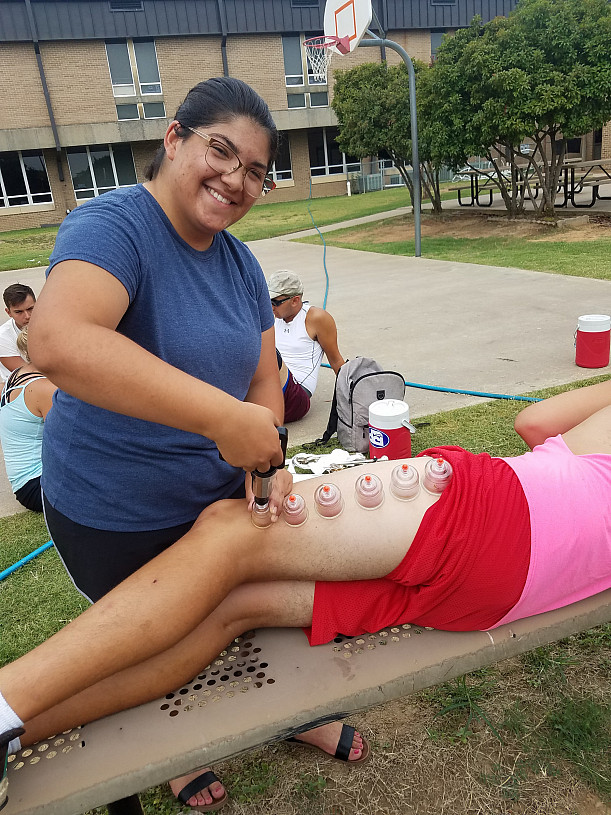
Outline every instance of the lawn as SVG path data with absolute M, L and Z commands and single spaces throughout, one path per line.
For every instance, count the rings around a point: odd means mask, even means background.
M 603 815 L 602 802 L 611 803 L 611 624 L 591 631 L 352 718 L 374 745 L 375 761 L 353 772 L 315 754 L 293 751 L 282 745 L 273 745 L 216 767 L 228 784 L 232 798 L 227 813 L 317 815 L 397 815 L 413 812 L 423 815 L 482 813 L 590 813 L 580 805 L 587 800 Z M 0 583 L 0 664 L 30 649 L 79 613 L 85 605 L 76 593 L 52 549 L 21 568 Z M 524 444 L 512 430 L 513 419 L 524 404 L 505 399 L 418 419 L 414 453 L 436 443 L 457 444 L 498 455 L 515 455 L 524 451 Z M 41 517 L 29 512 L 0 520 L 0 571 L 48 540 Z M 169 815 L 181 811 L 165 787 L 155 787 L 143 795 L 146 815 Z M 545 396 L 605 378 L 599 377 L 589 381 L 530 394 Z
M 322 226 L 411 205 L 406 188 L 398 188 L 358 195 L 333 197 L 282 203 L 275 202 L 257 204 L 244 219 L 234 225 L 230 231 L 243 241 L 263 239 L 311 228 L 315 225 Z M 33 267 L 46 265 L 54 243 L 58 227 L 46 227 L 0 233 L 0 271 Z M 446 192 L 445 197 L 454 195 Z
M 432 222 L 432 216 L 423 215 L 422 257 L 449 261 L 511 267 L 530 270 L 609 280 L 611 276 L 611 236 L 595 240 L 545 241 L 520 237 L 446 237 L 438 235 L 426 236 L 426 226 Z M 413 219 L 409 216 L 378 221 L 375 228 L 357 226 L 325 233 L 326 245 L 364 251 L 404 256 L 414 256 L 414 240 L 404 238 L 413 234 Z M 298 239 L 305 243 L 316 243 L 320 241 L 317 236 Z M 384 240 L 376 240 L 375 233 L 384 230 L 386 234 Z M 394 239 L 388 236 L 391 230 L 397 234 Z
M 431 237 L 426 235 L 426 224 L 434 220 L 434 216 L 423 213 L 422 257 L 444 260 L 510 267 L 611 280 L 611 237 L 603 237 L 597 240 L 544 242 L 525 240 L 522 236 L 497 238 L 480 236 L 450 237 L 438 233 Z M 343 222 L 347 220 L 411 206 L 405 187 L 358 195 L 321 198 L 291 202 L 257 204 L 242 220 L 232 226 L 230 231 L 243 241 L 253 241 Z M 389 254 L 414 256 L 414 241 L 404 237 L 413 235 L 413 218 L 409 214 L 376 222 L 376 231 L 393 228 L 397 239 L 377 241 L 371 228 L 354 227 L 325 233 L 324 238 L 327 245 Z M 55 239 L 56 227 L 0 233 L 0 271 L 46 265 Z M 310 243 L 320 243 L 321 237 L 318 235 L 300 240 Z M 446 199 L 453 199 L 455 194 L 445 190 L 442 195 Z

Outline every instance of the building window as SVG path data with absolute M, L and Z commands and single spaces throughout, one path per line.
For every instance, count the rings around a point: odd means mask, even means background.
M 53 201 L 45 163 L 41 151 L 35 150 L 28 151 L 11 151 L 0 153 L 0 207 L 22 206 L 40 203 L 52 203 Z
M 142 0 L 110 0 L 109 5 L 111 12 L 128 12 L 143 11 L 143 7 Z
M 106 49 L 114 97 L 126 96 L 130 96 L 135 94 L 135 87 L 127 44 L 127 41 L 120 42 L 106 43 Z
M 304 84 L 304 75 L 303 70 L 301 41 L 299 36 L 282 36 L 282 42 L 284 59 L 285 83 L 286 87 L 301 86 Z
M 310 100 L 310 107 L 325 107 L 329 105 L 328 98 L 328 92 L 312 92 L 309 94 Z
M 287 132 L 281 132 L 278 153 L 271 172 L 274 181 L 289 180 L 293 179 L 292 170 L 289 136 Z
M 309 85 L 315 85 L 326 84 L 326 80 L 321 78 L 316 77 L 313 75 L 313 71 L 308 54 L 306 53 L 305 48 L 303 49 L 307 66 L 307 81 Z M 322 37 L 323 35 L 321 31 L 315 32 L 306 32 L 303 39 L 308 39 L 314 37 Z
M 441 31 L 431 31 L 430 35 L 431 45 L 431 57 L 434 61 L 438 48 L 440 47 L 445 32 Z
M 123 40 L 106 42 L 106 49 L 114 97 L 119 97 L 157 94 L 161 94 L 162 90 L 154 40 Z
M 339 174 L 345 174 L 349 172 L 356 172 L 360 170 L 360 161 L 353 157 L 348 157 L 340 151 L 336 141 L 338 128 L 313 128 L 308 131 L 308 141 L 310 164 L 310 171 L 312 176 L 319 176 Z
M 297 93 L 295 94 L 287 94 L 287 104 L 289 109 L 297 109 L 306 107 L 306 93 Z
M 150 39 L 145 41 L 134 41 L 133 45 L 140 90 L 142 95 L 160 94 L 162 91 L 156 51 L 155 42 Z
M 129 144 L 116 144 L 66 148 L 67 156 L 74 189 L 77 200 L 92 198 L 110 190 L 136 184 L 137 180 L 131 148 Z
M 144 119 L 165 118 L 166 114 L 164 102 L 149 102 L 143 104 Z
M 136 120 L 140 118 L 138 105 L 134 103 L 128 104 L 116 104 L 117 113 L 117 117 L 119 121 L 130 120 Z

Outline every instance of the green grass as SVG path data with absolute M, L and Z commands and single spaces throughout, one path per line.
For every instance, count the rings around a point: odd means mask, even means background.
M 498 266 L 507 266 L 536 271 L 548 272 L 607 280 L 611 279 L 611 266 L 609 259 L 611 252 L 611 238 L 580 242 L 548 241 L 543 242 L 531 241 L 520 238 L 463 238 L 423 237 L 421 243 L 421 252 L 423 257 L 435 259 Z M 362 237 L 362 227 L 354 227 L 324 234 L 326 245 L 365 251 L 404 256 L 414 256 L 414 240 L 401 240 L 380 242 Z M 413 229 L 412 218 L 387 219 L 377 223 L 380 228 L 392 225 L 397 228 L 397 235 L 409 235 Z M 299 242 L 316 243 L 319 238 L 302 238 Z
M 43 227 L 33 229 L 19 230 L 0 233 L 0 271 L 42 266 L 47 265 L 50 254 L 52 250 L 57 232 L 57 227 Z
M 291 202 L 277 202 L 258 204 L 241 220 L 232 226 L 229 231 L 241 240 L 246 241 L 263 239 L 313 228 L 315 223 L 318 227 L 411 205 L 406 188 L 400 188 L 358 195 L 308 199 Z
M 607 702 L 576 693 L 564 680 L 564 674 L 598 676 L 603 688 L 611 671 L 611 625 L 605 625 L 538 650 L 524 659 L 524 677 L 510 688 L 517 698 L 506 700 L 504 709 L 494 717 L 488 706 L 500 698 L 496 688 L 502 677 L 496 665 L 414 697 L 417 704 L 433 706 L 434 714 L 428 737 L 438 744 L 448 743 L 455 749 L 465 748 L 486 733 L 499 745 L 507 738 L 520 738 L 520 752 L 509 777 L 505 768 L 492 764 L 481 782 L 500 790 L 501 797 L 517 801 L 531 774 L 538 772 L 561 774 L 567 771 L 580 778 L 604 800 L 611 801 L 609 758 L 611 754 L 611 714 Z M 86 604 L 73 588 L 54 550 L 50 549 L 0 582 L 0 666 L 31 649 L 85 609 Z M 414 453 L 437 443 L 454 444 L 499 455 L 516 455 L 526 448 L 512 429 L 514 417 L 525 404 L 511 399 L 490 402 L 418 419 Z M 265 802 L 274 788 L 281 769 L 279 763 L 247 755 L 234 775 L 230 771 L 224 778 L 235 801 L 265 809 Z M 41 516 L 28 512 L 0 519 L 0 569 L 5 569 L 49 539 Z M 296 811 L 308 811 L 309 803 L 325 792 L 325 779 L 304 774 L 295 782 L 290 796 Z M 146 815 L 172 815 L 180 810 L 166 785 L 149 789 L 141 796 Z M 606 379 L 602 376 L 587 381 L 536 392 L 534 396 L 545 396 Z M 524 691 L 543 695 L 538 703 L 520 701 Z
M 539 242 L 515 238 L 459 238 L 425 237 L 422 241 L 422 256 L 435 259 L 519 268 L 602 279 L 611 279 L 611 265 L 608 260 L 611 249 L 611 238 L 580 242 Z M 258 204 L 240 221 L 229 229 L 234 235 L 244 241 L 265 239 L 378 213 L 411 205 L 405 187 L 358 195 L 308 199 L 292 202 L 275 202 Z M 46 265 L 53 246 L 57 228 L 46 227 L 0 233 L 0 271 Z M 324 234 L 327 245 L 381 253 L 414 256 L 414 241 L 410 239 L 384 242 L 363 238 L 362 228 L 355 227 Z M 379 221 L 378 226 L 382 228 L 392 225 L 400 237 L 413 235 L 413 217 L 406 216 Z M 452 199 L 455 194 L 446 190 L 450 183 L 443 185 L 442 199 Z M 320 243 L 320 236 L 302 239 L 306 243 Z
M 301 230 L 313 228 L 312 217 L 317 227 L 410 205 L 408 191 L 404 188 L 368 193 L 364 195 L 342 196 L 297 201 L 256 204 L 246 217 L 231 227 L 231 232 L 241 240 L 246 241 L 269 238 Z M 57 227 L 45 227 L 0 233 L 0 271 L 46 265 L 57 233 Z
M 546 717 L 542 738 L 555 756 L 569 760 L 583 779 L 600 792 L 602 799 L 611 800 L 611 707 L 606 704 L 596 703 L 590 699 L 577 699 L 562 697 Z

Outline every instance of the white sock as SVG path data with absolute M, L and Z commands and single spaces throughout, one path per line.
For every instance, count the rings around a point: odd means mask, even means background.
M 23 723 L 21 720 L 5 700 L 1 692 L 0 693 L 0 735 L 10 730 L 22 727 Z
M 11 741 L 8 745 L 8 754 L 13 755 L 21 750 L 21 742 L 19 736 Z

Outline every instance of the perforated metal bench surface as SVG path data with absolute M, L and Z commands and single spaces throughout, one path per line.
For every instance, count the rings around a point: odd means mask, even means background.
M 303 633 L 297 630 L 259 630 L 237 640 L 190 684 L 162 699 L 46 740 L 12 758 L 9 768 L 9 803 L 2 815 L 75 815 L 133 794 L 177 776 L 303 730 L 310 722 L 320 723 L 400 697 L 611 620 L 611 589 L 574 605 L 485 632 L 451 633 L 404 625 L 356 638 L 340 638 L 325 646 L 310 648 Z

